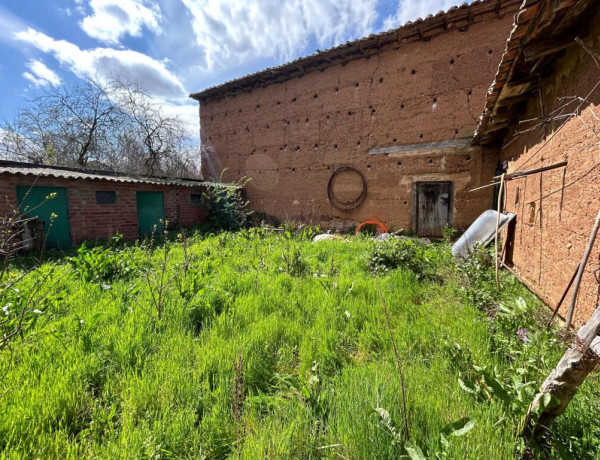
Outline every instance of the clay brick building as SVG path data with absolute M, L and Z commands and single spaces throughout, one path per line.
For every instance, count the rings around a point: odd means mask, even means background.
M 482 145 L 501 146 L 501 160 L 506 162 L 508 173 L 525 172 L 548 166 L 552 169 L 507 182 L 505 209 L 516 213 L 515 225 L 507 235 L 508 249 L 507 258 L 524 282 L 551 306 L 555 306 L 565 291 L 583 254 L 600 205 L 600 23 L 600 6 L 596 0 L 528 1 L 521 8 L 496 77 L 488 95 L 484 114 L 475 138 Z M 600 241 L 596 240 L 582 280 L 575 310 L 575 324 L 583 324 L 595 309 L 599 299 Z M 571 298 L 570 290 L 559 312 L 564 318 Z
M 234 181 L 246 176 L 252 180 L 246 188 L 251 207 L 281 220 L 296 219 L 318 223 L 325 227 L 344 229 L 365 219 L 380 218 L 392 229 L 413 230 L 422 236 L 439 236 L 445 223 L 463 230 L 483 211 L 492 207 L 493 191 L 489 189 L 468 193 L 472 189 L 488 181 L 498 165 L 498 146 L 472 145 L 472 139 L 490 82 L 496 71 L 521 0 L 488 0 L 473 2 L 381 34 L 368 37 L 193 94 L 199 102 L 204 177 L 216 180 L 225 169 L 224 180 Z M 353 204 L 363 190 L 362 174 L 366 187 L 364 201 Z M 332 175 L 341 167 L 348 167 L 332 179 Z
M 101 240 L 110 238 L 118 232 L 128 241 L 153 233 L 155 224 L 159 229 L 166 220 L 171 228 L 195 226 L 207 220 L 202 198 L 205 187 L 215 185 L 192 179 L 170 179 L 134 177 L 106 172 L 97 172 L 6 161 L 0 161 L 0 215 L 8 216 L 17 208 L 23 214 L 39 217 L 45 224 L 45 229 L 48 234 L 47 246 L 63 248 L 87 240 Z M 57 214 L 49 227 L 51 213 Z M 52 193 L 54 198 L 46 199 Z

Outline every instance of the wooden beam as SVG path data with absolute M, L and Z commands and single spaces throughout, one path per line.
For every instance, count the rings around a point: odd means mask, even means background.
M 576 44 L 573 36 L 569 34 L 570 35 L 559 37 L 552 37 L 546 40 L 540 42 L 525 46 L 524 50 L 525 62 L 530 62 L 550 54 L 552 54 L 570 47 Z
M 514 105 L 523 102 L 528 101 L 532 97 L 530 93 L 531 92 L 527 92 L 518 96 L 509 97 L 504 99 L 499 100 L 497 106 L 498 108 L 503 107 Z
M 368 151 L 369 155 L 400 153 L 419 152 L 433 150 L 440 150 L 446 148 L 464 148 L 472 145 L 472 138 L 467 139 L 461 139 L 449 141 L 434 142 L 411 144 L 397 145 L 373 148 Z

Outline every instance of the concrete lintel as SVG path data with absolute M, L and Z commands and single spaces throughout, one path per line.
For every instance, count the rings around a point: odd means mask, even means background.
M 436 150 L 440 150 L 450 148 L 464 148 L 472 146 L 472 138 L 467 139 L 461 139 L 446 141 L 411 144 L 371 148 L 368 152 L 369 155 L 404 153 L 418 152 Z

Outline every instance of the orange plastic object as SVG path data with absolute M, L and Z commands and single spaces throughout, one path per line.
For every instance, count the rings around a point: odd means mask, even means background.
M 361 232 L 362 228 L 369 225 L 373 225 L 377 227 L 378 227 L 379 230 L 378 230 L 377 234 L 388 233 L 388 231 L 384 224 L 378 221 L 374 220 L 368 220 L 359 224 L 356 228 L 355 233 L 358 234 Z

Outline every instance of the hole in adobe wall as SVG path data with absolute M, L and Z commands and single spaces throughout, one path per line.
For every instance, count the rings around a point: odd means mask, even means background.
M 371 165 L 369 165 L 371 164 L 367 165 L 367 169 L 371 169 Z
M 281 147 L 279 149 L 280 151 L 284 151 L 282 150 L 285 148 Z
M 335 91 L 336 93 L 340 90 L 339 89 L 338 87 L 335 87 Z
M 330 170 L 330 166 L 327 166 L 326 169 L 329 170 Z
M 357 141 L 357 146 L 360 146 L 361 145 L 361 141 L 359 141 L 361 140 Z
M 376 109 L 372 108 L 371 110 L 371 114 L 375 114 L 376 113 Z
M 296 146 L 295 149 L 297 151 L 301 150 L 300 149 L 300 146 Z
M 296 171 L 296 168 L 293 168 L 291 169 L 293 173 L 294 172 Z
M 276 105 L 280 105 L 281 103 L 281 101 L 277 101 Z
M 450 65 L 454 65 L 455 61 L 456 60 L 452 59 L 450 61 Z
M 317 144 L 316 142 L 314 145 L 315 148 L 318 148 L 319 146 L 318 142 Z
M 356 89 L 357 88 L 359 87 L 359 83 L 357 81 L 355 84 Z
M 405 107 L 405 105 L 403 104 L 402 105 L 401 103 L 400 108 L 402 111 Z
M 491 54 L 489 55 L 493 54 L 493 50 L 491 48 L 489 51 L 488 49 L 488 54 Z
M 455 135 L 458 135 L 459 131 L 460 130 L 456 129 L 454 131 Z
M 393 138 L 393 142 L 396 143 L 397 142 L 397 138 Z
M 338 147 L 337 143 L 336 145 L 335 143 L 333 147 L 335 148 L 333 149 L 335 149 L 339 148 Z
M 309 118 L 306 118 L 305 121 L 307 124 L 309 122 Z
M 240 109 L 239 108 L 238 113 L 242 113 L 242 109 Z
M 435 96 L 433 99 L 433 103 L 437 103 L 437 99 Z
M 245 129 L 247 132 L 250 132 L 250 130 L 248 126 L 246 126 Z
M 468 96 L 471 96 L 472 94 L 472 90 L 469 90 L 467 93 Z
M 355 113 L 351 111 L 348 111 L 348 115 L 351 116 Z
M 433 159 L 430 158 L 428 161 L 429 164 L 432 164 L 433 163 Z
M 315 94 L 313 96 L 314 99 L 318 98 L 318 96 L 319 95 Z
M 384 80 L 383 77 L 380 77 L 379 79 L 379 83 L 383 83 Z
M 466 158 L 467 161 L 470 161 L 471 160 L 471 156 L 469 154 Z
M 212 115 L 210 118 L 210 121 L 213 121 L 214 119 L 214 118 Z
M 270 125 L 268 123 L 266 126 L 266 129 L 270 129 Z
M 420 139 L 423 139 L 424 137 L 423 133 L 422 135 L 421 133 L 419 136 Z
M 326 119 L 330 119 L 330 116 L 328 115 L 326 115 Z
M 412 69 L 411 72 L 412 75 L 415 75 L 416 74 L 416 70 L 414 69 Z
M 298 100 L 296 99 L 298 98 L 294 97 L 291 102 L 295 102 Z
M 402 165 L 402 162 L 401 161 L 397 161 L 397 165 L 400 166 Z

